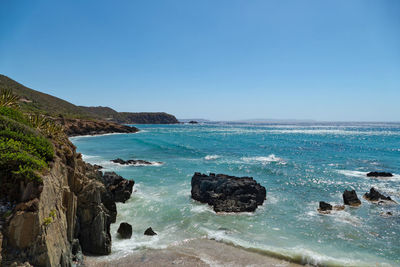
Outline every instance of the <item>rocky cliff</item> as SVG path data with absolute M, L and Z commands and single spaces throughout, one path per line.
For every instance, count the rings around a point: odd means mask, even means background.
M 75 119 L 67 119 L 63 118 L 58 120 L 64 128 L 64 130 L 68 136 L 91 135 L 105 134 L 112 133 L 134 133 L 140 131 L 135 127 L 128 126 L 106 121 L 97 120 Z
M 105 255 L 111 253 L 111 245 L 110 224 L 116 220 L 116 212 L 115 197 L 109 187 L 104 181 L 104 175 L 95 167 L 85 163 L 81 158 L 81 154 L 77 153 L 73 144 L 66 138 L 54 143 L 56 153 L 48 171 L 42 174 L 42 184 L 20 183 L 21 197 L 11 212 L 7 217 L 2 232 L 4 236 L 0 236 L 0 241 L 2 240 L 2 259 L 4 267 L 12 263 L 38 266 L 72 266 L 74 262 L 78 265 L 82 260 L 82 252 L 98 255 Z M 131 194 L 133 181 L 130 185 Z

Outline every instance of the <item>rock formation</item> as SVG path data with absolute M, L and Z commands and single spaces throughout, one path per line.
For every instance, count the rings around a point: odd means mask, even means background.
M 120 202 L 125 203 L 130 197 L 132 193 L 134 182 L 133 180 L 128 180 L 119 175 L 114 172 L 105 172 L 103 176 L 102 177 L 103 181 L 106 186 L 108 191 L 112 194 L 113 201 L 116 202 Z
M 144 235 L 153 236 L 158 234 L 156 233 L 155 233 L 151 227 L 150 227 L 146 229 L 144 233 Z
M 367 172 L 367 177 L 392 177 L 393 175 L 392 173 L 386 172 L 369 172 L 368 174 Z
M 390 196 L 385 196 L 376 190 L 374 189 L 376 188 L 372 187 L 369 192 L 368 194 L 368 192 L 364 194 L 364 198 L 370 201 L 381 201 L 379 200 L 393 201 Z
M 322 201 L 320 202 L 319 203 L 319 209 L 317 210 L 322 211 L 328 211 L 332 210 L 332 205 L 328 203 Z
M 116 163 L 123 165 L 139 165 L 137 166 L 143 165 L 147 165 L 162 164 L 162 162 L 151 162 L 143 160 L 136 160 L 130 159 L 132 160 L 126 160 L 126 161 L 120 158 L 115 159 L 111 160 L 111 162 Z
M 134 133 L 140 131 L 135 127 L 133 127 L 106 121 L 100 120 L 95 120 L 73 119 L 67 119 L 63 118 L 58 120 L 64 128 L 64 130 L 68 136 L 93 135 L 105 134 L 112 133 Z
M 220 174 L 216 175 L 212 173 L 209 175 L 199 173 L 195 173 L 192 178 L 191 183 L 192 188 L 191 193 L 192 198 L 203 203 L 206 203 L 213 206 L 215 212 L 252 212 L 256 210 L 257 206 L 262 205 L 266 197 L 266 189 L 250 177 L 237 177 Z
M 117 212 L 115 201 L 126 202 L 132 191 L 133 181 L 128 181 L 113 173 L 109 173 L 104 176 L 97 168 L 83 161 L 80 154 L 75 152 L 75 147 L 66 139 L 54 143 L 56 154 L 50 165 L 50 170 L 41 175 L 42 185 L 33 185 L 26 184 L 20 186 L 22 191 L 20 203 L 15 206 L 5 224 L 3 231 L 5 240 L 2 252 L 3 262 L 5 266 L 16 261 L 19 265 L 27 261 L 34 266 L 72 266 L 72 260 L 81 259 L 80 252 L 98 255 L 105 255 L 111 253 L 111 245 L 110 224 L 115 222 Z
M 122 222 L 119 227 L 117 231 L 117 234 L 118 232 L 120 238 L 124 239 L 128 239 L 131 238 L 132 234 L 132 227 L 129 223 L 123 222 Z
M 356 190 L 350 190 L 352 191 L 346 190 L 345 190 L 343 194 L 343 198 L 344 202 L 345 205 L 356 206 L 362 205 L 361 204 L 361 202 L 358 197 L 355 191 Z

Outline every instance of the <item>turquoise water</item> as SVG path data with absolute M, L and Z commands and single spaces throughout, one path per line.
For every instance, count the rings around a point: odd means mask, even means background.
M 88 162 L 99 164 L 126 177 L 135 180 L 135 191 L 127 203 L 118 205 L 117 223 L 112 225 L 113 245 L 113 256 L 119 256 L 142 248 L 164 248 L 188 239 L 203 237 L 215 239 L 267 254 L 318 265 L 375 266 L 400 266 L 400 205 L 374 205 L 361 198 L 372 186 L 400 203 L 400 124 L 320 125 L 248 125 L 206 124 L 201 125 L 137 125 L 142 131 L 136 134 L 120 134 L 91 137 L 76 137 L 71 139 Z M 190 181 L 194 172 L 210 172 L 253 177 L 267 189 L 267 200 L 255 213 L 229 214 L 216 214 L 206 205 L 190 200 Z M 342 191 L 355 188 L 363 204 L 357 208 L 346 207 L 345 211 L 338 211 L 328 215 L 320 215 L 317 211 L 319 200 L 342 205 Z M 165 163 L 152 166 L 122 166 L 108 161 L 118 157 L 125 159 L 140 159 Z M 134 232 L 131 240 L 119 240 L 116 236 L 117 227 L 122 220 L 132 224 Z M 378 170 L 393 172 L 395 176 L 389 179 L 366 178 L 366 172 Z M 143 236 L 143 231 L 150 226 L 159 234 L 154 237 Z M 383 216 L 388 211 L 392 212 L 393 216 Z

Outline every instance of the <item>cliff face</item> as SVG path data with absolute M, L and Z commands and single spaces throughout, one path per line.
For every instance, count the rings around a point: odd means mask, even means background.
M 115 222 L 116 212 L 116 206 L 112 195 L 102 180 L 103 174 L 92 166 L 83 161 L 80 154 L 76 153 L 74 146 L 67 139 L 60 143 L 56 144 L 56 154 L 49 171 L 42 176 L 43 184 L 36 188 L 33 184 L 21 185 L 22 195 L 31 197 L 16 205 L 11 216 L 7 220 L 4 232 L 2 256 L 4 265 L 14 262 L 28 262 L 35 266 L 71 266 L 73 262 L 80 259 L 80 246 L 83 252 L 101 255 L 110 254 L 111 248 L 110 223 Z

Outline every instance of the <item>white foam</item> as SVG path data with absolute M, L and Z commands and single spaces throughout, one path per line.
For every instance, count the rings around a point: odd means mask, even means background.
M 214 160 L 219 158 L 222 156 L 216 155 L 207 155 L 203 158 L 206 160 Z
M 244 157 L 241 158 L 241 159 L 246 162 L 260 162 L 263 164 L 268 164 L 272 162 L 277 162 L 283 164 L 287 163 L 283 160 L 284 159 L 278 157 L 273 154 L 266 156 Z
M 385 181 L 391 181 L 400 180 L 400 175 L 398 174 L 393 174 L 393 176 L 391 177 L 368 177 L 367 174 L 368 172 L 357 171 L 351 170 L 336 170 L 337 172 L 346 176 L 353 177 L 358 177 L 362 178 L 378 180 Z
M 137 167 L 146 166 L 161 166 L 165 163 L 162 162 L 150 161 L 150 164 L 139 163 L 129 164 L 122 164 L 113 162 L 111 162 L 115 165 L 127 167 L 128 166 L 133 166 Z
M 193 205 L 191 208 L 191 212 L 195 213 L 199 213 L 210 212 L 216 214 L 214 210 L 208 205 L 204 205 L 196 204 L 198 205 Z

